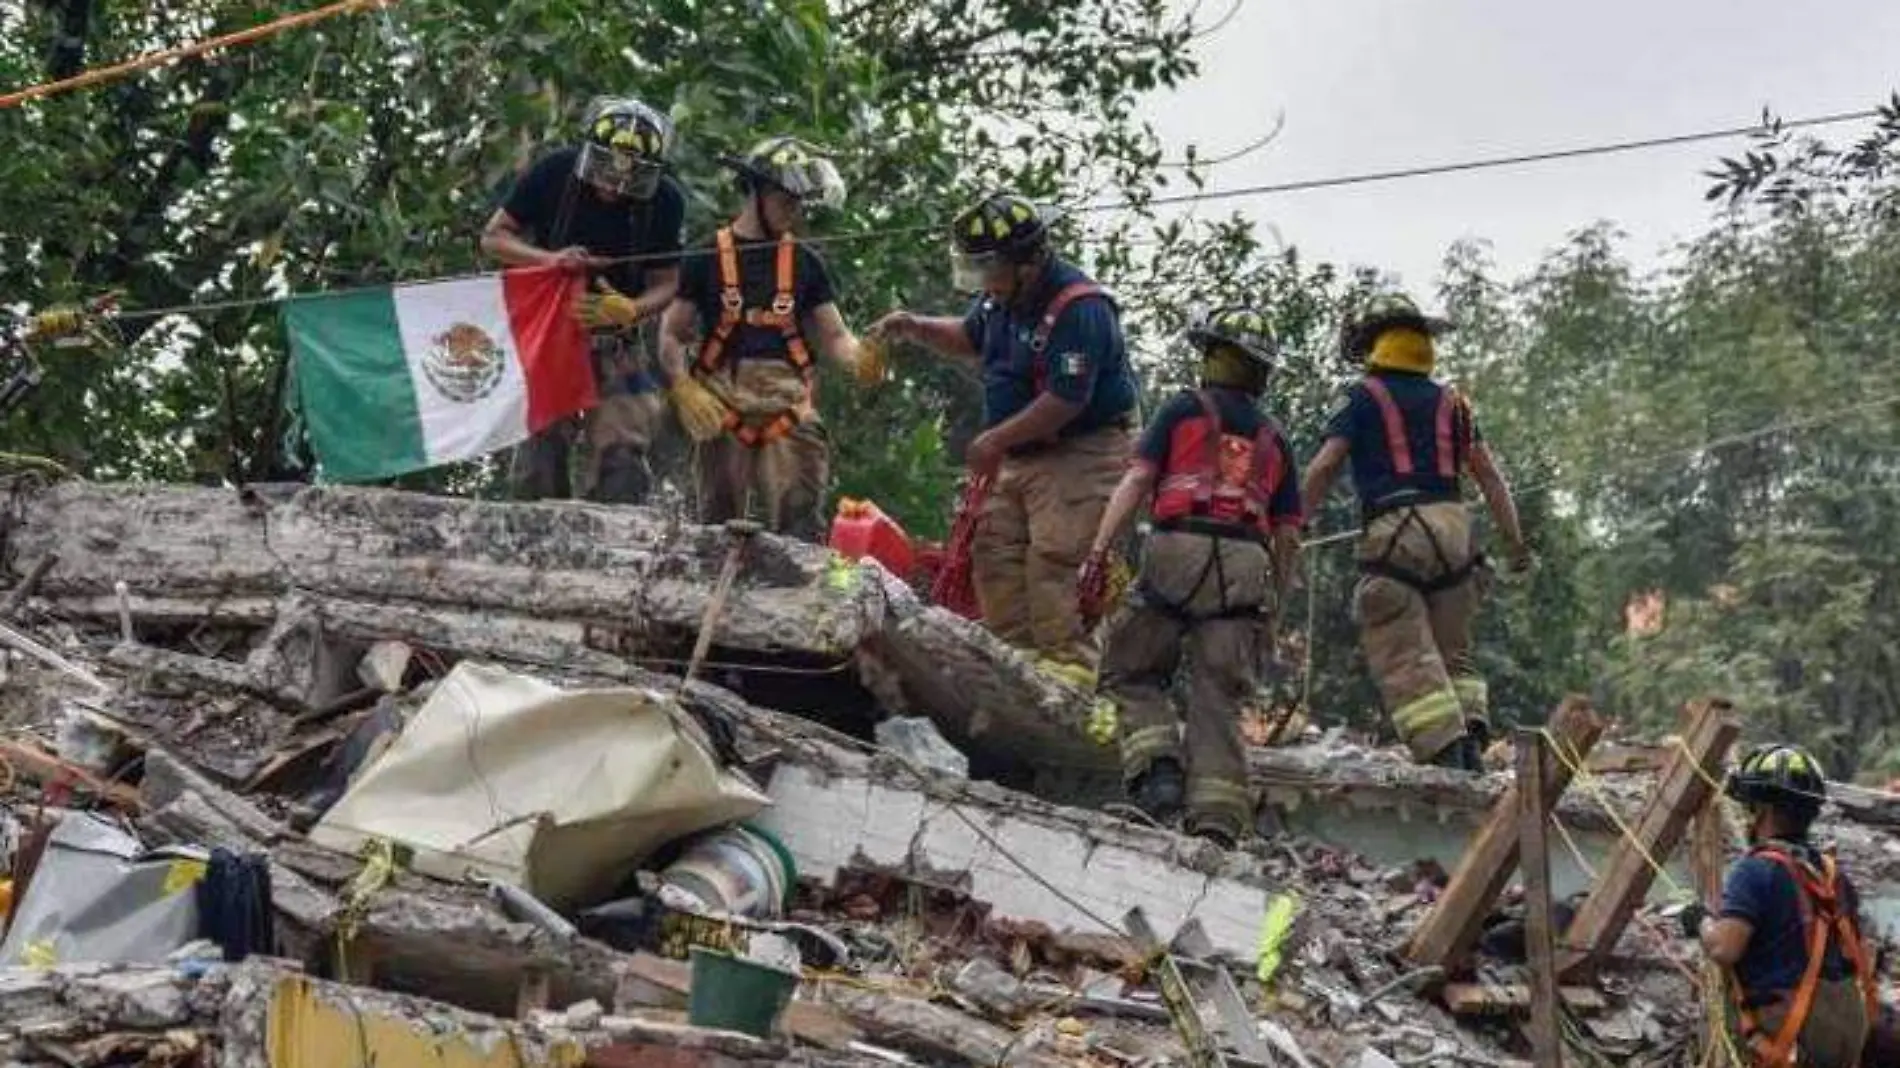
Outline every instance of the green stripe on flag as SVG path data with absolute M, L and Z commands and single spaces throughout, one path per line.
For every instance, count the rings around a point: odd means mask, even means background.
M 407 363 L 391 290 L 385 288 L 351 293 L 291 298 L 285 305 L 284 318 L 307 435 L 327 480 L 350 482 L 386 478 L 428 466 L 416 391 Z

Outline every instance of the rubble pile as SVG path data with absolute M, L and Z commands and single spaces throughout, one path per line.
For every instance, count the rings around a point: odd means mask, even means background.
M 34 893 L 73 873 L 74 842 L 118 834 L 131 844 L 83 869 L 102 903 L 89 914 L 33 921 L 0 947 L 0 1052 L 20 1064 L 341 1064 L 598 1065 L 738 1062 L 1130 1065 L 1195 1060 L 1191 1037 L 1162 994 L 1172 968 L 1195 977 L 1230 1061 L 1317 1067 L 1522 1064 L 1526 980 L 1509 906 L 1492 920 L 1476 961 L 1454 975 L 1410 967 L 1397 951 L 1442 889 L 1457 855 L 1372 857 L 1300 827 L 1299 811 L 1326 805 L 1464 827 L 1496 802 L 1504 780 L 1416 768 L 1315 729 L 1304 746 L 1253 752 L 1266 836 L 1236 852 L 1073 805 L 1114 762 L 1080 731 L 1086 702 L 960 617 L 921 604 L 901 582 L 810 546 L 759 534 L 717 618 L 705 681 L 680 681 L 728 547 L 725 534 L 640 509 L 444 500 L 388 491 L 255 487 L 244 491 L 67 484 L 17 494 L 0 530 L 3 762 L 12 919 L 45 913 Z M 1571 1042 L 1606 1059 L 1690 1064 L 1701 1013 L 1686 952 L 1638 923 L 1595 984 L 1564 989 Z M 1559 806 L 1586 833 L 1608 821 L 1570 795 Z M 1886 854 L 1884 835 L 1856 824 L 1865 851 Z M 1616 803 L 1635 804 L 1644 786 L 1615 785 Z M 1175 951 L 1142 944 L 1141 918 Z

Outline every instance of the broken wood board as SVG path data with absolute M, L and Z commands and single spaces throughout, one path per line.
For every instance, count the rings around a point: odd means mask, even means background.
M 929 1056 L 980 1065 L 1016 1066 L 1020 1068 L 1060 1068 L 1064 1061 L 1032 1050 L 1021 1049 L 1017 1034 L 957 1011 L 919 999 L 892 996 L 854 986 L 821 980 L 814 983 L 820 1001 L 844 1014 L 876 1043 Z
M 61 785 L 85 794 L 99 798 L 116 807 L 136 811 L 141 805 L 139 792 L 136 788 L 121 782 L 108 782 L 88 771 L 36 746 L 20 741 L 0 740 L 0 756 L 14 777 L 40 783 L 43 790 Z
M 1417 965 L 1451 967 L 1463 960 L 1476 943 L 1491 906 L 1509 881 L 1518 864 L 1520 849 L 1520 804 L 1517 785 L 1510 786 L 1495 803 L 1490 814 L 1463 855 L 1446 888 L 1407 943 L 1404 954 Z M 1573 696 L 1566 698 L 1550 719 L 1550 731 L 1573 754 L 1588 754 L 1606 726 L 1583 697 Z M 1573 772 L 1554 754 L 1545 752 L 1541 761 L 1545 791 L 1540 808 L 1547 815 L 1569 783 Z
M 1651 861 L 1666 862 L 1681 841 L 1691 818 L 1703 809 L 1713 795 L 1712 781 L 1719 782 L 1728 750 L 1741 731 L 1726 701 L 1711 700 L 1701 703 L 1682 749 L 1676 750 L 1644 812 L 1632 828 L 1635 837 L 1620 837 L 1596 884 L 1565 932 L 1566 949 L 1559 956 L 1559 978 L 1572 980 L 1586 973 L 1612 950 L 1657 875 Z
M 1449 1011 L 1458 1016 L 1480 1016 L 1522 1015 L 1530 1013 L 1533 998 L 1530 984 L 1447 983 L 1440 992 L 1441 999 Z M 1566 1008 L 1581 1015 L 1607 1012 L 1610 1006 L 1606 997 L 1594 987 L 1578 985 L 1559 986 L 1559 996 Z

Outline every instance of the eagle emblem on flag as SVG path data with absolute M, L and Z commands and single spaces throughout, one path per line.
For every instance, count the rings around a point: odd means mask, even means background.
M 431 346 L 421 362 L 426 378 L 444 397 L 459 403 L 472 403 L 488 395 L 500 381 L 505 362 L 502 349 L 489 334 L 478 326 L 465 322 L 457 323 L 431 340 Z

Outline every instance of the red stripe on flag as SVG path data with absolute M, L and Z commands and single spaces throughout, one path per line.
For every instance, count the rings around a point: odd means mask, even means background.
M 528 428 L 531 434 L 566 416 L 594 407 L 598 400 L 590 361 L 588 334 L 573 314 L 570 306 L 585 284 L 584 275 L 556 269 L 530 268 L 503 272 L 504 298 L 525 381 L 528 404 Z

